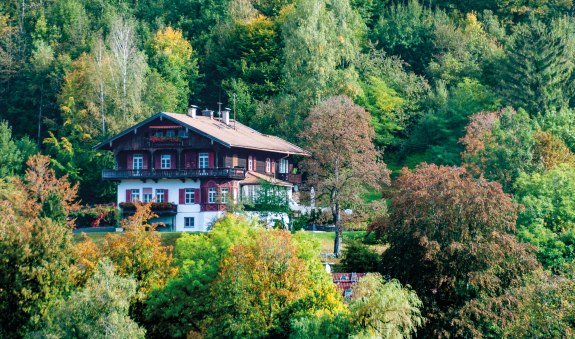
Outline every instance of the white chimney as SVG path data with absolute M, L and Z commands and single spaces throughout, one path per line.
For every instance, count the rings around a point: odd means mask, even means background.
M 196 113 L 198 106 L 194 105 L 190 105 L 190 107 L 188 109 L 187 115 L 193 118 L 196 118 Z
M 230 124 L 230 110 L 229 108 L 225 108 L 222 112 L 222 119 L 225 124 L 228 125 Z

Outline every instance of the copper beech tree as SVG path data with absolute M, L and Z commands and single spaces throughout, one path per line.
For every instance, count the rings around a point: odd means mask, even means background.
M 428 319 L 423 336 L 442 337 L 457 333 L 465 337 L 464 333 L 474 332 L 468 325 L 481 326 L 473 320 L 479 318 L 479 313 L 467 314 L 471 321 L 463 321 L 458 313 L 461 308 L 479 297 L 502 295 L 507 289 L 520 283 L 525 275 L 540 267 L 529 245 L 520 243 L 514 234 L 517 215 L 517 207 L 508 194 L 504 193 L 500 184 L 473 177 L 463 168 L 423 164 L 412 171 L 404 169 L 394 185 L 389 221 L 385 233 L 390 246 L 384 253 L 382 262 L 383 272 L 413 287 L 424 303 L 424 316 Z
M 349 206 L 361 202 L 361 194 L 368 187 L 376 187 L 389 183 L 389 172 L 385 164 L 381 160 L 381 153 L 375 149 L 373 142 L 374 132 L 370 115 L 365 109 L 353 103 L 351 99 L 346 96 L 334 96 L 321 103 L 312 110 L 306 120 L 306 128 L 301 135 L 307 148 L 313 155 L 304 161 L 303 167 L 309 174 L 307 183 L 315 188 L 318 193 L 318 198 L 326 198 L 329 202 L 336 231 L 334 247 L 334 253 L 339 256 L 342 234 L 341 210 L 344 205 Z

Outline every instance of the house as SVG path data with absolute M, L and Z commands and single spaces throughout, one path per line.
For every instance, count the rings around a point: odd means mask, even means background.
M 125 216 L 135 210 L 134 202 L 153 202 L 152 208 L 159 217 L 158 222 L 162 222 L 175 231 L 206 231 L 211 223 L 225 212 L 230 202 L 241 200 L 251 202 L 258 194 L 262 180 L 283 189 L 291 201 L 292 190 L 301 182 L 301 174 L 294 174 L 293 155 L 308 156 L 308 152 L 299 147 L 280 138 L 260 133 L 230 118 L 230 109 L 225 109 L 216 118 L 213 110 L 198 111 L 196 106 L 191 106 L 186 114 L 160 112 L 97 145 L 95 149 L 112 151 L 116 162 L 115 168 L 103 170 L 102 179 L 117 181 L 117 202 Z
M 332 273 L 332 280 L 335 285 L 340 292 L 347 299 L 351 299 L 353 292 L 353 286 L 357 284 L 359 280 L 363 278 L 367 273 Z

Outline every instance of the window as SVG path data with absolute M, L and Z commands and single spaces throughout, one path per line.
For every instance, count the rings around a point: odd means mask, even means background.
M 154 132 L 154 136 L 157 137 L 163 137 L 163 132 L 160 130 L 158 130 Z
M 167 130 L 166 133 L 166 137 L 175 137 L 176 135 L 176 134 L 175 130 Z
M 170 169 L 171 167 L 171 155 L 169 154 L 162 154 L 161 157 L 161 169 Z
M 253 158 L 254 157 L 250 156 L 248 158 L 248 169 L 249 171 L 253 171 Z
M 208 168 L 209 164 L 209 154 L 206 152 L 201 152 L 203 153 L 199 153 L 199 167 L 200 169 L 204 168 Z
M 161 203 L 165 202 L 165 194 L 164 189 L 156 189 L 156 202 Z
M 221 202 L 222 204 L 226 204 L 228 201 L 229 189 L 227 188 L 222 188 L 221 191 Z
M 216 188 L 212 188 L 214 187 L 208 189 L 208 204 L 209 202 L 211 204 L 216 203 Z
M 185 191 L 185 204 L 194 204 L 195 202 L 195 196 L 194 189 L 190 188 L 186 188 Z
M 184 217 L 184 228 L 194 228 L 195 226 L 195 218 L 193 217 Z
M 141 154 L 135 154 L 133 155 L 132 168 L 134 170 L 142 170 L 143 168 L 143 155 Z
M 131 192 L 131 202 L 136 202 L 140 201 L 140 190 L 138 189 L 132 189 Z
M 143 188 L 143 202 L 147 203 L 152 201 L 153 194 L 151 193 L 153 192 L 152 188 Z
M 266 165 L 265 169 L 266 173 L 270 173 L 271 171 L 271 162 L 270 158 L 266 158 L 266 162 L 265 167 Z
M 238 155 L 236 154 L 234 154 L 232 158 L 232 167 L 237 167 L 238 165 Z
M 279 169 L 279 173 L 288 173 L 288 159 L 282 158 L 281 160 L 280 158 Z

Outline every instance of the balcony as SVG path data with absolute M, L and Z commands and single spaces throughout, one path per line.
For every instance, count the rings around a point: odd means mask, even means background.
M 151 202 L 151 210 L 159 216 L 169 215 L 173 215 L 177 214 L 177 205 L 172 203 L 167 202 L 163 203 Z M 119 206 L 122 210 L 123 214 L 128 214 L 126 215 L 134 214 L 137 208 L 135 203 L 131 202 L 122 202 Z
M 163 169 L 141 170 L 114 170 L 106 169 L 102 171 L 102 179 L 105 180 L 142 179 L 188 179 L 211 178 L 242 180 L 245 179 L 245 169 L 241 168 L 205 168 L 203 169 Z
M 278 173 L 277 172 L 276 177 L 281 180 L 286 181 L 293 184 L 301 184 L 302 182 L 302 175 L 300 174 L 282 173 Z

